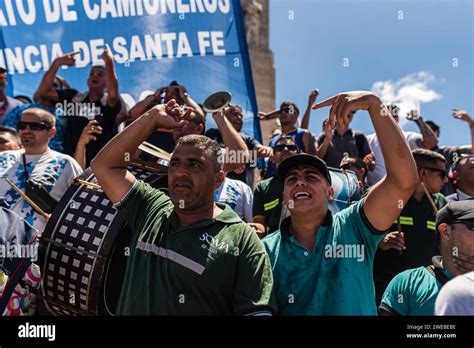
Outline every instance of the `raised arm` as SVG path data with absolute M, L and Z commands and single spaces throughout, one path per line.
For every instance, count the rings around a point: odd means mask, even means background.
M 205 119 L 205 114 L 202 109 L 195 100 L 191 98 L 186 89 L 184 86 L 179 86 L 179 93 L 185 104 L 193 109 Z
M 172 100 L 165 105 L 157 105 L 143 115 L 108 142 L 91 162 L 91 167 L 104 191 L 113 203 L 119 202 L 130 189 L 136 180 L 132 173 L 127 170 L 128 162 L 140 144 L 144 141 L 158 128 L 175 129 L 183 126 L 186 121 L 178 120 L 180 110 L 179 105 L 175 103 L 175 100 Z
M 321 137 L 324 139 L 318 141 L 317 154 L 317 156 L 323 159 L 325 158 L 331 142 L 332 141 L 333 133 L 328 119 L 323 120 L 323 126 L 324 136 Z
M 470 128 L 471 140 L 471 154 L 474 154 L 474 120 L 470 117 L 466 111 L 457 109 L 453 109 L 453 111 L 452 116 L 457 119 L 463 120 L 463 121 L 467 122 Z
M 148 96 L 144 99 L 138 102 L 129 110 L 129 114 L 130 118 L 135 119 L 142 115 L 149 109 L 152 104 L 157 103 L 159 99 L 156 98 L 156 91 L 155 94 L 153 94 Z
M 336 119 L 346 125 L 349 121 L 349 115 L 351 111 L 362 110 L 368 110 L 373 125 L 378 138 L 386 165 L 387 175 L 378 183 L 374 185 L 364 202 L 364 211 L 368 220 L 375 229 L 382 231 L 388 229 L 399 215 L 401 210 L 415 189 L 418 179 L 416 166 L 405 138 L 397 124 L 385 108 L 379 98 L 370 92 L 349 92 L 340 94 L 315 105 L 315 109 L 326 106 L 331 106 L 329 122 L 332 126 Z
M 35 93 L 35 97 L 49 100 L 53 101 L 57 101 L 59 97 L 54 87 L 54 79 L 57 73 L 58 69 L 62 66 L 71 66 L 75 64 L 75 60 L 74 56 L 80 53 L 78 52 L 73 52 L 62 56 L 57 57 L 53 62 L 48 70 L 43 77 L 39 86 Z
M 423 148 L 428 149 L 432 149 L 438 145 L 438 139 L 436 135 L 432 129 L 424 122 L 422 117 L 419 115 L 417 110 L 411 110 L 407 115 L 407 119 L 415 122 L 420 130 L 422 137 L 422 144 Z
M 119 100 L 119 89 L 117 75 L 115 69 L 113 56 L 108 45 L 106 47 L 102 55 L 102 57 L 105 63 L 105 75 L 107 94 L 107 104 L 111 107 L 115 106 Z
M 241 136 L 236 130 L 230 122 L 223 114 L 222 112 L 215 112 L 212 116 L 215 121 L 220 132 L 226 149 L 226 151 L 231 151 L 235 153 L 239 153 L 246 154 L 246 156 L 235 156 L 236 159 L 240 159 L 244 157 L 248 158 L 249 154 L 248 148 Z M 241 163 L 224 163 L 224 171 L 232 171 L 240 167 L 245 163 L 239 162 Z
M 312 112 L 312 107 L 315 102 L 318 95 L 319 95 L 319 91 L 317 90 L 313 90 L 310 94 L 307 107 L 304 113 L 301 124 L 301 128 L 306 129 L 308 129 L 309 125 L 311 110 Z

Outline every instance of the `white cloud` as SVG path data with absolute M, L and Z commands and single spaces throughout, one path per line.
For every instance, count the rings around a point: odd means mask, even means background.
M 424 103 L 428 103 L 442 98 L 443 97 L 434 90 L 428 87 L 429 84 L 435 81 L 435 76 L 428 72 L 420 71 L 403 77 L 394 82 L 390 80 L 384 81 L 378 81 L 373 84 L 371 90 L 382 99 L 383 102 L 387 104 L 396 104 L 400 109 L 400 125 L 402 126 L 407 123 L 406 116 L 407 112 L 413 109 L 417 109 L 422 115 L 421 104 Z

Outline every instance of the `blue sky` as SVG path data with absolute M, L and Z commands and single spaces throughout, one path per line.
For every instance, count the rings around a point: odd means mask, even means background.
M 354 90 L 373 90 L 384 99 L 401 105 L 402 112 L 418 105 L 425 120 L 433 120 L 441 126 L 440 145 L 457 145 L 470 144 L 470 133 L 466 123 L 451 117 L 452 108 L 465 109 L 474 118 L 474 73 L 473 69 L 474 47 L 474 1 L 469 0 L 270 0 L 270 47 L 275 56 L 277 105 L 283 100 L 294 100 L 304 111 L 311 89 L 320 89 L 319 101 L 343 91 Z M 374 132 L 367 112 L 358 112 L 351 128 L 369 133 Z M 327 117 L 329 108 L 312 111 L 310 130 L 319 135 L 323 118 Z M 402 120 L 404 130 L 418 130 L 413 123 Z

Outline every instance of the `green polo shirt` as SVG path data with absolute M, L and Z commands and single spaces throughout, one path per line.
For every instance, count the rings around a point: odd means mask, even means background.
M 427 266 L 431 264 L 432 257 L 439 254 L 436 227 L 436 215 L 432 206 L 425 195 L 419 202 L 412 195 L 405 205 L 400 215 L 400 221 L 401 229 L 404 233 L 404 237 L 406 249 L 401 254 L 398 250 L 390 249 L 386 251 L 379 248 L 377 251 L 374 262 L 374 278 L 376 289 L 378 304 L 384 291 L 391 280 L 398 274 L 408 269 L 416 268 L 422 266 Z M 430 194 L 434 202 L 438 209 L 441 209 L 447 202 L 446 198 L 440 193 Z M 390 229 L 390 231 L 398 231 L 396 222 Z
M 261 181 L 257 184 L 254 190 L 253 211 L 253 217 L 260 216 L 265 217 L 265 224 L 268 228 L 268 233 L 271 233 L 279 229 L 281 212 L 282 210 L 282 200 L 283 184 L 278 176 L 274 176 L 274 177 Z
M 133 233 L 124 281 L 118 307 L 118 315 L 222 315 L 269 314 L 274 311 L 271 296 L 273 280 L 269 261 L 262 244 L 253 230 L 238 217 L 228 206 L 220 206 L 224 211 L 214 219 L 203 220 L 179 229 L 172 201 L 162 192 L 138 180 L 117 207 L 125 216 Z
M 363 211 L 363 201 L 359 201 L 347 208 L 333 215 L 329 209 L 325 220 L 317 232 L 316 242 L 313 250 L 308 250 L 297 241 L 288 231 L 291 221 L 289 217 L 282 221 L 281 230 L 273 233 L 262 240 L 270 257 L 274 278 L 274 291 L 277 299 L 278 313 L 285 315 L 376 315 L 374 288 L 372 273 L 373 260 L 377 246 L 384 234 L 371 226 Z
M 395 315 L 414 316 L 430 316 L 434 315 L 435 303 L 438 294 L 442 286 L 441 282 L 437 279 L 424 267 L 418 267 L 418 268 L 407 270 L 395 276 L 389 284 L 383 295 L 380 307 L 379 308 Z M 447 279 L 453 278 L 448 271 L 438 266 L 438 269 L 443 272 Z

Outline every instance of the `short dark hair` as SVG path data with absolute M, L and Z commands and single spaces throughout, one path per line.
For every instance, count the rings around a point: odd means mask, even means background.
M 0 125 L 0 133 L 4 132 L 10 134 L 15 142 L 19 144 L 21 143 L 18 133 L 15 128 Z
M 282 110 L 286 108 L 293 108 L 293 109 L 298 117 L 300 112 L 299 109 L 295 103 L 288 101 L 283 101 L 280 106 L 280 110 Z
M 190 116 L 190 120 L 195 124 L 204 126 L 203 127 L 202 135 L 203 134 L 205 133 L 205 120 L 203 116 L 199 113 L 196 110 L 192 109 L 193 110 Z
M 424 122 L 435 132 L 439 132 L 437 133 L 440 134 L 440 129 L 439 125 L 434 122 L 434 121 L 429 120 Z
M 446 160 L 444 156 L 436 152 L 430 150 L 424 149 L 419 148 L 412 151 L 412 154 L 418 168 L 425 167 L 423 166 L 436 164 L 437 161 L 441 161 L 446 164 Z
M 211 156 L 213 163 L 213 167 L 216 173 L 223 170 L 223 163 L 222 150 L 219 145 L 216 141 L 208 137 L 201 135 L 193 135 L 187 135 L 180 138 L 179 139 L 176 144 L 176 148 L 180 145 L 191 145 L 198 148 L 202 150 L 206 150 Z

